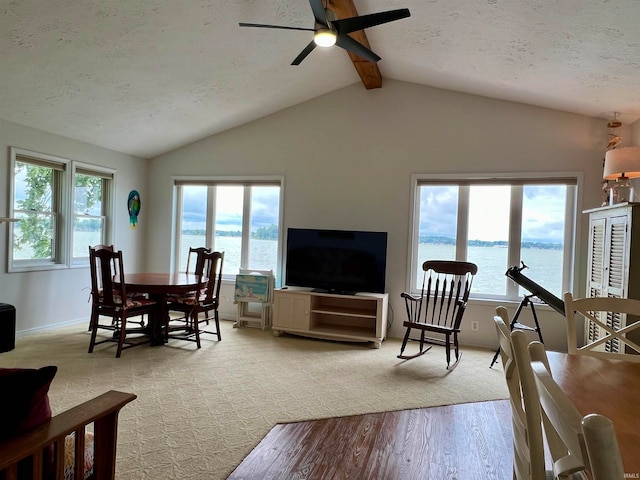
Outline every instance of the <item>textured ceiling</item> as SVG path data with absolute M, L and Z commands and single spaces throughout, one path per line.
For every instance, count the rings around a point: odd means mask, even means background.
M 360 81 L 346 53 L 341 48 L 315 49 L 299 67 L 289 65 L 310 39 L 311 32 L 240 28 L 238 22 L 246 22 L 313 27 L 313 17 L 307 0 L 128 0 L 1 0 L 0 13 L 0 118 L 115 150 L 145 157 L 151 157 L 298 103 Z M 360 14 L 407 7 L 412 17 L 366 30 L 373 51 L 383 58 L 378 64 L 383 77 L 607 118 L 616 110 L 625 124 L 640 118 L 640 3 L 636 0 L 353 0 Z

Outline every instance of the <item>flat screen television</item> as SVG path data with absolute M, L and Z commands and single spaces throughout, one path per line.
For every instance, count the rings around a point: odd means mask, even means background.
M 285 273 L 285 284 L 289 286 L 307 287 L 315 290 L 336 293 L 352 294 L 358 292 L 385 293 L 385 287 L 387 232 L 380 232 L 289 228 L 287 234 Z

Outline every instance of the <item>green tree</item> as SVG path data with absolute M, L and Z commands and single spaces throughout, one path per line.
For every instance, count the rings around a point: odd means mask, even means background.
M 277 225 L 273 224 L 267 227 L 260 227 L 252 234 L 252 238 L 256 239 L 271 240 L 277 240 L 278 236 L 278 229 Z
M 31 257 L 39 259 L 52 257 L 52 244 L 51 239 L 53 227 L 52 204 L 52 198 L 54 175 L 54 169 L 24 163 L 16 162 L 16 168 L 15 175 L 17 180 L 24 171 L 24 185 L 26 197 L 16 202 L 16 208 L 25 212 L 20 217 L 19 228 L 15 229 L 18 233 L 14 240 L 15 248 L 20 249 L 27 247 L 32 251 Z
M 53 257 L 53 239 L 55 235 L 54 221 L 56 215 L 54 201 L 55 183 L 62 181 L 62 173 L 46 166 L 40 166 L 25 162 L 16 162 L 15 174 L 16 184 L 21 186 L 25 193 L 25 198 L 16 201 L 15 208 L 21 211 L 19 226 L 15 229 L 16 235 L 14 241 L 16 250 L 26 249 L 30 252 L 30 258 L 44 259 Z M 96 202 L 101 201 L 102 193 L 102 181 L 100 177 L 77 174 L 75 181 L 75 187 L 84 187 L 86 191 L 86 199 L 81 203 L 85 209 L 90 209 Z

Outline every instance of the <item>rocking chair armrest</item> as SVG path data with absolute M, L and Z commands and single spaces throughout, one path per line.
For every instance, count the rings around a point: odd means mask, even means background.
M 404 301 L 421 302 L 423 297 L 420 295 L 413 295 L 407 292 L 402 292 L 400 296 L 406 300 Z

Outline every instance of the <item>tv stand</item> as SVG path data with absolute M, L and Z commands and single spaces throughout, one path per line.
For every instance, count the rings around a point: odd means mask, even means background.
M 283 332 L 318 338 L 354 342 L 372 342 L 375 348 L 379 348 L 386 335 L 387 325 L 388 294 L 368 293 L 357 293 L 353 295 L 334 293 L 315 292 L 308 289 L 289 287 L 274 291 L 274 312 L 272 330 L 275 336 L 280 336 Z

